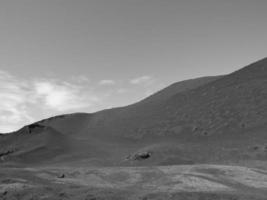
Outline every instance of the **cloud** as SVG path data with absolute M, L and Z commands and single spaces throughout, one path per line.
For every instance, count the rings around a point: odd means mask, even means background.
M 90 82 L 90 80 L 87 76 L 83 75 L 78 75 L 80 76 L 72 76 L 71 79 L 72 81 L 78 83 L 85 84 Z
M 71 111 L 74 112 L 82 110 L 95 111 L 101 104 L 104 96 L 95 92 L 91 87 L 85 84 L 72 83 L 64 81 L 47 79 L 43 79 L 27 80 L 16 77 L 7 72 L 0 70 L 0 133 L 13 131 L 25 125 L 35 121 L 49 116 Z M 37 110 L 38 114 L 35 114 Z
M 25 123 L 25 121 L 31 122 L 33 119 L 28 113 L 26 109 L 26 105 L 31 101 L 28 97 L 29 96 L 31 92 L 25 88 L 29 87 L 28 86 L 26 82 L 19 80 L 18 81 L 15 77 L 8 73 L 3 71 L 0 71 L 0 123 L 0 128 L 1 126 L 0 132 L 8 132 L 13 131 L 23 124 Z
M 115 91 L 119 94 L 121 94 L 129 92 L 129 90 L 124 88 L 120 88 Z
M 36 97 L 43 100 L 45 104 L 48 108 L 60 111 L 66 111 L 83 108 L 92 106 L 100 100 L 97 96 L 93 94 L 83 93 L 83 87 L 76 85 L 75 85 L 68 83 L 58 83 L 45 80 L 47 81 L 39 81 L 34 83 L 34 85 Z
M 138 77 L 131 80 L 130 81 L 131 84 L 136 85 L 142 85 L 140 84 L 145 85 L 149 85 L 153 83 L 154 81 L 154 79 L 150 76 L 146 75 L 144 76 Z
M 161 81 L 154 77 L 150 75 L 142 75 L 144 76 L 137 77 L 130 80 L 129 83 L 135 86 L 139 86 L 134 88 L 139 90 L 139 91 L 143 93 L 140 97 L 143 99 L 166 87 Z M 139 98 L 138 101 L 140 100 Z
M 115 81 L 114 80 L 106 79 L 107 80 L 103 80 L 99 81 L 99 85 L 114 85 L 115 83 Z

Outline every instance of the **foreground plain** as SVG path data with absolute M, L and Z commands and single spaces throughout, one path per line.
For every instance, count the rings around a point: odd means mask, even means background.
M 134 167 L 104 167 L 100 168 L 90 167 L 64 167 L 60 166 L 48 167 L 22 168 L 1 168 L 0 173 L 0 199 L 29 200 L 56 200 L 60 199 L 91 200 L 108 200 L 112 199 L 121 200 L 125 199 L 134 200 L 147 200 L 151 199 L 166 200 L 267 200 L 267 171 L 263 169 L 222 165 L 181 165 L 179 166 Z

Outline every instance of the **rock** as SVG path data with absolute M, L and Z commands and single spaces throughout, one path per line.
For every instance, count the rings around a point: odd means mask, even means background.
M 65 174 L 64 173 L 60 175 L 59 174 L 58 178 L 65 178 Z
M 151 157 L 151 153 L 149 152 L 141 152 L 136 154 L 135 154 L 133 158 L 135 160 L 143 160 L 147 159 Z
M 27 126 L 29 134 L 30 132 L 31 134 L 33 130 L 36 129 L 42 129 L 46 127 L 38 123 L 35 123 Z

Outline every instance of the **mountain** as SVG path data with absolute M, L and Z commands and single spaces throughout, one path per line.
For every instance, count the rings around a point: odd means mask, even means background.
M 0 136 L 0 157 L 3 163 L 14 162 L 23 164 L 27 163 L 60 164 L 64 163 L 108 166 L 113 165 L 158 165 L 181 164 L 212 163 L 240 163 L 253 164 L 267 161 L 267 153 L 267 57 L 228 75 L 212 77 L 207 77 L 178 82 L 135 104 L 124 107 L 105 110 L 91 114 L 80 113 L 58 116 L 43 120 L 27 126 L 13 133 Z

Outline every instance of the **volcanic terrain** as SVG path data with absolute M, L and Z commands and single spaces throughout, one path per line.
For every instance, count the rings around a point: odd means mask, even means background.
M 13 133 L 0 135 L 0 199 L 124 199 L 144 199 L 221 200 L 267 200 L 267 59 L 263 59 L 228 75 L 200 78 L 178 82 L 137 103 L 124 107 L 105 110 L 94 113 L 79 113 L 57 116 L 28 125 Z

